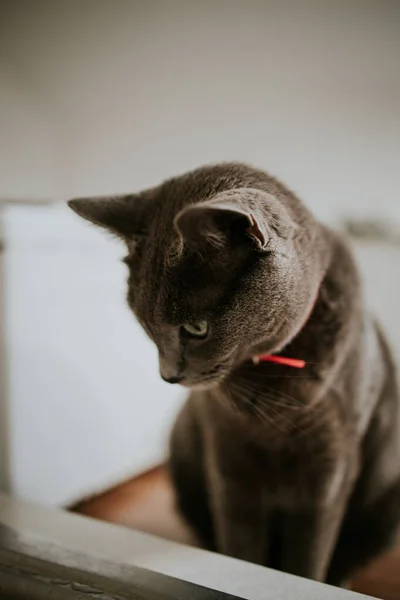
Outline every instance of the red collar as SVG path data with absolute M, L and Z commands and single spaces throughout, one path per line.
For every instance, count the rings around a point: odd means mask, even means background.
M 303 369 L 306 365 L 306 361 L 302 359 L 292 358 L 282 356 L 278 355 L 257 355 L 252 357 L 252 362 L 256 365 L 262 362 L 267 362 L 284 365 L 290 367 L 299 369 Z M 318 297 L 318 293 L 317 293 L 306 319 L 304 323 L 299 332 L 304 328 L 308 321 L 315 307 Z
M 268 362 L 285 365 L 291 367 L 301 369 L 306 366 L 306 361 L 299 359 L 290 358 L 277 355 L 260 355 L 252 357 L 253 364 L 258 364 L 261 362 Z

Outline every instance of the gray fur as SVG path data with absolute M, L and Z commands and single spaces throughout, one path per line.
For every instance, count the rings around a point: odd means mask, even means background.
M 264 172 L 239 164 L 225 164 L 201 168 L 142 193 L 111 199 L 72 200 L 70 206 L 85 218 L 122 236 L 128 248 L 128 303 L 159 351 L 161 376 L 192 389 L 172 432 L 170 465 L 180 510 L 205 547 L 242 559 L 278 568 L 295 574 L 340 585 L 359 567 L 392 544 L 400 519 L 400 446 L 399 397 L 392 358 L 383 334 L 365 308 L 357 270 L 346 243 L 330 229 L 318 223 L 294 194 Z M 278 353 L 308 361 L 304 370 L 266 363 L 255 365 L 248 359 L 258 353 Z M 210 328 L 208 339 L 189 339 L 181 326 L 207 319 Z

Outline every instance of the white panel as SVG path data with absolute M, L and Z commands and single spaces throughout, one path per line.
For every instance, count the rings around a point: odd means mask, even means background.
M 364 243 L 360 242 L 353 245 L 363 279 L 367 301 L 372 310 L 379 318 L 381 325 L 389 339 L 399 365 L 400 367 L 400 320 L 399 316 L 400 298 L 400 248 L 389 244 L 379 243 Z
M 69 216 L 64 208 L 37 208 L 33 209 L 9 209 L 5 221 L 7 247 L 6 258 L 6 311 L 9 372 L 9 401 L 12 431 L 12 473 L 13 489 L 20 497 L 48 504 L 64 503 L 107 486 L 151 466 L 164 458 L 166 437 L 182 393 L 159 379 L 156 353 L 125 305 L 125 269 L 119 260 L 124 253 L 120 245 L 80 222 L 74 215 Z

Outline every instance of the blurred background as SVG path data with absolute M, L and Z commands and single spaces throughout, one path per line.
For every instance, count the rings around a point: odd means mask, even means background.
M 361 236 L 352 240 L 365 280 L 369 302 L 382 319 L 396 349 L 400 352 L 399 281 L 400 204 L 398 178 L 400 167 L 400 5 L 395 0 L 318 0 L 242 1 L 114 0 L 0 1 L 0 107 L 1 329 L 0 468 L 2 487 L 24 499 L 61 507 L 138 474 L 163 460 L 169 430 L 183 394 L 159 380 L 156 353 L 125 306 L 125 270 L 120 261 L 124 248 L 68 212 L 62 202 L 73 196 L 134 191 L 205 163 L 229 160 L 247 161 L 278 176 L 306 202 L 322 220 L 337 228 L 353 227 Z

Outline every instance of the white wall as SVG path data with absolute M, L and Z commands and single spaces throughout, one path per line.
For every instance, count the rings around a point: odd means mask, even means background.
M 323 218 L 332 222 L 346 214 L 385 216 L 400 224 L 398 177 L 400 149 L 399 6 L 389 0 L 205 1 L 197 4 L 180 1 L 72 0 L 67 2 L 14 0 L 3 9 L 0 54 L 6 69 L 2 71 L 0 164 L 6 165 L 0 180 L 0 195 L 65 196 L 135 190 L 202 163 L 234 159 L 255 163 L 284 179 Z M 158 381 L 154 352 L 132 320 L 123 302 L 124 275 L 116 260 L 119 249 L 60 210 L 40 209 L 32 212 L 13 210 L 7 217 L 8 234 L 13 241 L 8 258 L 8 329 L 10 356 L 14 486 L 19 495 L 49 503 L 61 503 L 126 476 L 162 455 L 165 435 L 180 399 Z M 373 304 L 389 324 L 396 318 L 400 294 L 396 283 L 397 255 L 362 250 L 360 254 Z M 139 388 L 147 400 L 139 401 Z
M 22 75 L 9 64 L 2 61 L 2 55 L 0 55 L 0 199 L 20 199 L 33 198 L 41 200 L 51 198 L 60 193 L 60 184 L 62 180 L 62 169 L 59 159 L 61 154 L 59 140 L 56 134 L 57 128 L 51 113 L 37 96 Z
M 397 196 L 397 174 L 400 132 L 399 31 L 399 5 L 389 0 L 320 1 L 316 0 L 251 1 L 209 0 L 199 3 L 171 1 L 94 0 L 61 2 L 37 0 L 30 10 L 22 0 L 10 3 L 1 42 L 7 62 L 35 82 L 35 91 L 60 119 L 57 139 L 70 171 L 63 190 L 67 195 L 104 191 L 131 190 L 205 162 L 238 158 L 258 164 L 281 176 L 324 216 L 336 215 L 339 210 L 390 211 L 399 215 Z

